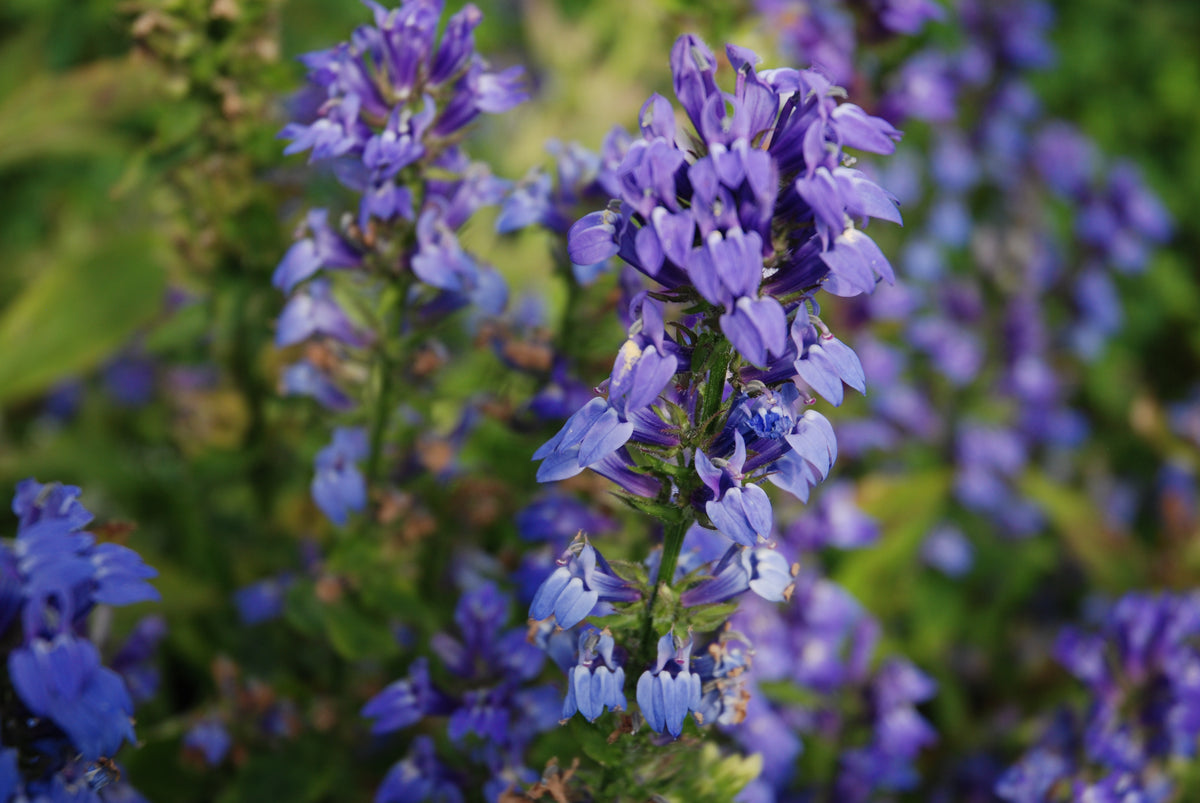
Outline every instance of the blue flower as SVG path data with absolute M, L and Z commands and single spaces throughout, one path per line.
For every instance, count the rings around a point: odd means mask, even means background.
M 62 729 L 85 759 L 91 760 L 115 754 L 124 741 L 135 742 L 132 720 L 133 703 L 120 676 L 100 664 L 99 654 L 94 645 L 67 633 L 61 633 L 52 640 L 36 638 L 8 656 L 8 670 L 14 686 L 21 700 L 34 715 L 47 717 Z
M 322 208 L 309 211 L 306 220 L 306 226 L 311 233 L 310 237 L 299 240 L 289 248 L 273 274 L 273 285 L 289 295 L 296 286 L 313 275 L 322 268 L 355 268 L 362 264 L 361 254 L 328 224 L 328 212 Z
M 183 747 L 187 750 L 194 751 L 200 754 L 208 765 L 214 767 L 219 765 L 224 759 L 233 743 L 226 727 L 217 719 L 210 716 L 194 724 L 183 737 Z
M 768 546 L 746 547 L 736 544 L 731 546 L 713 570 L 709 579 L 686 591 L 680 597 L 681 604 L 688 607 L 723 602 L 750 589 L 767 601 L 779 602 L 789 599 L 794 587 L 794 570 L 779 552 Z
M 726 633 L 693 662 L 693 669 L 700 678 L 702 693 L 700 704 L 693 711 L 697 723 L 729 725 L 741 724 L 746 718 L 750 694 L 747 690 L 747 672 L 751 661 L 750 650 L 737 638 Z
M 337 412 L 344 412 L 355 408 L 355 402 L 318 368 L 308 360 L 302 360 L 287 367 L 282 378 L 282 392 L 286 395 L 299 395 L 312 397 L 325 408 Z
M 359 428 L 337 428 L 334 433 L 332 443 L 319 451 L 315 460 L 315 473 L 311 486 L 313 500 L 331 522 L 340 526 L 346 523 L 349 513 L 363 510 L 367 503 L 366 482 L 355 463 L 367 457 L 368 449 L 365 429 Z
M 151 615 L 142 618 L 110 662 L 111 668 L 121 675 L 135 704 L 148 700 L 156 694 L 160 681 L 160 675 L 153 659 L 159 644 L 167 633 L 166 618 L 160 615 Z
M 755 484 L 744 485 L 743 467 L 746 461 L 746 446 L 740 432 L 734 432 L 735 445 L 733 455 L 725 459 L 712 460 L 697 448 L 695 454 L 695 470 L 714 497 L 705 503 L 705 510 L 717 529 L 740 545 L 754 546 L 760 538 L 764 540 L 768 537 L 773 525 L 771 504 L 765 492 Z
M 428 736 L 421 735 L 415 738 L 408 754 L 389 770 L 375 796 L 374 803 L 409 803 L 413 801 L 429 801 L 433 803 L 461 803 L 464 799 L 461 791 L 452 781 L 447 770 L 436 757 L 433 742 Z
M 542 583 L 530 606 L 530 619 L 541 620 L 553 615 L 559 628 L 568 629 L 586 618 L 599 601 L 632 601 L 639 598 L 639 593 L 616 575 L 598 551 L 581 534 L 565 551 L 557 569 Z
M 596 513 L 576 498 L 558 493 L 550 493 L 536 499 L 517 513 L 516 518 L 517 531 L 524 538 L 531 541 L 547 541 L 562 547 L 580 531 L 593 534 L 614 529 L 617 524 L 609 517 Z
M 410 667 L 408 677 L 395 681 L 368 701 L 361 711 L 362 716 L 377 720 L 372 726 L 372 732 L 378 734 L 387 733 L 413 725 L 429 714 L 439 710 L 442 696 L 432 687 L 426 658 L 418 657 Z
M 625 709 L 626 703 L 623 691 L 625 675 L 623 668 L 614 656 L 615 643 L 611 634 L 607 629 L 600 631 L 590 628 L 580 636 L 577 663 L 568 670 L 568 692 L 562 708 L 562 720 L 569 719 L 578 710 L 588 721 L 594 721 L 607 709 L 615 711 Z
M 276 345 L 281 348 L 299 343 L 313 336 L 324 336 L 351 346 L 360 347 L 369 344 L 369 338 L 355 328 L 333 295 L 327 281 L 315 280 L 307 285 L 305 292 L 294 295 L 288 302 L 280 316 L 276 333 Z
M 246 625 L 254 625 L 273 620 L 282 615 L 287 591 L 291 583 L 291 577 L 285 576 L 272 577 L 244 586 L 234 593 L 233 600 L 242 623 Z
M 690 631 L 685 642 L 678 639 L 671 631 L 659 638 L 657 661 L 651 669 L 647 669 L 639 678 L 636 695 L 639 707 L 650 728 L 659 734 L 665 730 L 676 738 L 681 734 L 683 722 L 689 712 L 699 709 L 701 702 L 701 680 L 699 675 L 692 672 L 689 665 L 693 641 Z

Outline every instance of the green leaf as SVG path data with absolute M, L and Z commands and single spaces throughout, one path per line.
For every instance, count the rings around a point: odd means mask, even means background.
M 949 473 L 938 469 L 896 477 L 872 477 L 862 482 L 858 501 L 862 510 L 879 521 L 883 536 L 878 544 L 869 549 L 851 553 L 834 574 L 834 579 L 870 609 L 876 611 L 894 609 L 895 596 L 911 584 L 917 553 L 924 538 L 942 513 L 949 487 Z
M 355 607 L 350 601 L 344 599 L 322 606 L 321 614 L 326 634 L 335 650 L 347 660 L 356 660 L 364 658 L 385 659 L 398 652 L 399 647 L 390 628 L 386 623 L 381 622 Z
M 622 579 L 639 585 L 643 587 L 647 586 L 649 581 L 647 570 L 642 563 L 618 559 L 613 559 L 608 561 L 609 564 Z
M 724 803 L 732 800 L 752 781 L 762 772 L 762 758 L 758 753 L 747 756 L 735 753 L 722 757 L 720 748 L 708 741 L 703 746 L 693 765 L 689 762 L 689 769 L 678 776 L 672 784 L 675 788 L 663 793 L 666 800 L 690 803 Z M 703 771 L 693 771 L 699 766 Z
M 1020 485 L 1022 491 L 1041 505 L 1054 527 L 1062 534 L 1064 543 L 1095 583 L 1104 588 L 1116 592 L 1123 591 L 1145 582 L 1145 570 L 1143 557 L 1137 550 L 1135 543 L 1118 535 L 1108 528 L 1101 513 L 1093 501 L 1083 493 L 1053 481 L 1038 471 L 1030 470 L 1021 478 Z
M 96 232 L 76 239 L 57 253 L 37 257 L 44 264 L 18 297 L 0 312 L 0 403 L 43 391 L 59 380 L 91 370 L 124 344 L 137 328 L 148 321 L 161 307 L 165 281 L 166 248 L 149 231 L 133 229 L 102 240 Z
M 663 523 L 678 522 L 683 514 L 678 505 L 667 503 L 662 503 L 629 494 L 615 494 L 620 499 L 633 509 L 652 517 Z
M 109 122 L 144 106 L 161 90 L 161 74 L 146 62 L 136 64 L 131 60 L 115 60 L 93 64 L 62 74 L 34 74 L 12 93 L 0 100 L 0 168 L 32 158 L 73 154 L 91 154 L 113 147 L 119 140 Z
M 715 630 L 724 624 L 738 608 L 738 602 L 734 600 L 723 603 L 701 606 L 687 610 L 688 617 L 687 622 L 697 633 L 707 633 Z
M 625 746 L 618 742 L 608 743 L 608 731 L 604 730 L 601 725 L 586 722 L 582 716 L 574 716 L 568 726 L 571 737 L 587 756 L 602 766 L 620 766 L 625 758 Z M 598 721 L 602 723 L 609 717 L 603 717 Z

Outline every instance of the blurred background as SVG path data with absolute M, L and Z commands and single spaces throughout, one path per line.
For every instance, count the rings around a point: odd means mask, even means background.
M 313 625 L 292 607 L 287 628 L 248 629 L 233 600 L 238 588 L 296 567 L 307 543 L 327 544 L 332 530 L 314 519 L 307 485 L 320 411 L 282 398 L 273 326 L 284 300 L 269 279 L 307 205 L 341 197 L 336 181 L 283 154 L 277 135 L 305 73 L 295 57 L 342 39 L 370 13 L 350 0 L 8 0 L 0 6 L 0 448 L 0 488 L 30 476 L 83 486 L 87 505 L 160 571 L 161 613 L 170 624 L 156 664 L 163 685 L 138 713 L 141 749 L 122 756 L 143 795 L 157 801 L 366 799 L 388 761 L 329 760 L 329 742 L 361 731 L 336 696 L 365 697 L 346 665 L 380 667 L 397 648 L 390 623 L 351 609 Z M 887 434 L 855 425 L 878 413 L 874 395 L 847 403 L 847 455 L 840 471 L 859 507 L 882 528 L 876 548 L 831 559 L 831 573 L 885 623 L 885 639 L 943 681 L 932 715 L 947 749 L 958 739 L 981 745 L 980 711 L 1011 720 L 1060 693 L 1043 660 L 1021 654 L 1046 642 L 1038 627 L 1079 613 L 1095 593 L 1200 586 L 1196 472 L 1200 465 L 1200 224 L 1190 218 L 1200 198 L 1200 3 L 1055 0 L 1046 19 L 1011 36 L 1046 45 L 1021 74 L 1044 119 L 1067 123 L 1092 144 L 1063 138 L 1067 165 L 1092 164 L 1095 187 L 1124 159 L 1148 200 L 1142 238 L 1102 266 L 1096 243 L 1116 222 L 1079 223 L 1084 208 L 1068 174 L 1064 188 L 1015 193 L 996 177 L 971 182 L 943 209 L 947 130 L 976 142 L 1001 80 L 985 77 L 960 94 L 949 118 L 908 110 L 899 155 L 926 188 L 905 202 L 906 227 L 877 236 L 901 280 L 923 288 L 963 287 L 985 274 L 951 331 L 908 330 L 884 305 L 845 314 L 844 328 L 876 320 L 882 342 L 907 344 L 917 355 L 904 371 L 941 423 Z M 772 65 L 800 58 L 787 36 L 786 2 L 478 0 L 485 17 L 476 40 L 497 64 L 525 64 L 535 98 L 514 113 L 485 120 L 473 135 L 473 153 L 511 181 L 549 160 L 543 145 L 551 137 L 597 149 L 614 123 L 632 128 L 649 92 L 671 93 L 667 54 L 680 31 L 753 47 Z M 1054 262 L 1039 319 L 1048 331 L 1069 330 L 1044 363 L 1062 384 L 1054 403 L 1073 413 L 1039 425 L 1079 435 L 1030 441 L 1003 484 L 1036 511 L 1027 529 L 970 500 L 963 462 L 987 462 L 1003 445 L 970 446 L 962 428 L 983 420 L 993 433 L 1021 401 L 1004 396 L 1003 354 L 1013 341 L 1012 305 L 1025 268 L 1004 275 L 987 260 L 1033 230 Z M 956 16 L 989 4 L 968 2 L 914 37 L 875 42 L 861 35 L 850 98 L 877 113 L 901 95 L 889 81 L 917 52 L 955 45 L 965 36 Z M 517 297 L 546 286 L 551 321 L 566 291 L 550 283 L 549 234 L 503 238 L 477 223 L 463 237 L 507 276 Z M 245 706 L 272 720 L 218 773 L 181 744 L 202 713 Z M 433 413 L 445 425 L 472 390 L 460 377 Z M 940 350 L 962 330 L 978 343 L 968 369 Z M 953 581 L 954 552 L 965 532 L 969 580 Z M 946 554 L 928 536 L 947 522 L 957 534 Z M 904 200 L 900 168 L 878 167 L 883 182 Z M 124 634 L 146 610 L 118 611 L 111 629 Z M 938 229 L 938 210 L 956 217 L 963 234 Z M 941 752 L 927 762 L 935 775 L 955 760 Z M 941 255 L 931 269 L 930 237 Z M 614 322 L 607 342 L 624 337 Z

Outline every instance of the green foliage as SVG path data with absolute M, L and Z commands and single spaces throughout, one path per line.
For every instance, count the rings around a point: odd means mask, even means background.
M 127 342 L 130 336 L 160 309 L 164 290 L 167 253 L 163 243 L 149 232 L 136 230 L 118 237 L 102 238 L 97 231 L 68 232 L 68 239 L 54 251 L 27 258 L 36 277 L 15 300 L 0 311 L 0 402 L 16 400 L 47 389 L 56 381 L 91 370 Z

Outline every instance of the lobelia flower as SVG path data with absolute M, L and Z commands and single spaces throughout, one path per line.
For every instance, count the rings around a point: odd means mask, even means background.
M 355 248 L 335 231 L 328 223 L 328 210 L 314 209 L 309 212 L 306 218 L 306 226 L 312 237 L 301 239 L 291 246 L 277 267 L 273 276 L 273 285 L 289 295 L 297 285 L 314 275 L 320 268 L 337 268 L 341 269 L 356 268 L 362 265 L 362 256 Z
M 166 619 L 160 615 L 151 615 L 142 618 L 110 661 L 110 667 L 122 677 L 135 705 L 150 699 L 156 694 L 161 680 L 159 672 L 153 661 L 158 645 L 167 633 Z
M 625 709 L 626 703 L 623 691 L 625 674 L 619 660 L 614 654 L 615 645 L 611 632 L 607 630 L 599 631 L 589 627 L 580 634 L 577 663 L 568 670 L 568 692 L 562 708 L 562 720 L 566 721 L 577 711 L 590 721 L 594 721 L 607 709 L 615 711 Z
M 767 601 L 778 602 L 789 600 L 794 587 L 793 578 L 798 571 L 798 566 L 790 566 L 786 558 L 769 546 L 746 547 L 735 544 L 731 546 L 712 570 L 710 578 L 682 593 L 680 597 L 681 604 L 687 607 L 723 602 L 750 590 Z
M 291 585 L 293 577 L 285 574 L 275 577 L 271 577 L 245 586 L 234 593 L 233 599 L 242 623 L 246 625 L 255 625 L 276 619 L 283 614 L 287 591 Z
M 198 722 L 190 728 L 183 738 L 183 749 L 198 753 L 211 768 L 221 764 L 232 745 L 232 740 L 225 726 L 217 718 L 209 717 Z
M 367 502 L 366 482 L 355 463 L 366 458 L 368 454 L 366 430 L 357 428 L 336 428 L 331 444 L 319 451 L 315 459 L 316 472 L 311 484 L 312 499 L 331 522 L 340 526 L 346 523 L 349 513 L 364 510 Z
M 974 548 L 960 529 L 948 524 L 942 524 L 928 533 L 922 543 L 920 554 L 923 562 L 952 578 L 960 578 L 971 570 L 974 559 Z
M 708 424 L 681 420 L 695 412 L 697 386 L 705 379 L 685 360 L 698 342 L 717 334 L 737 351 L 739 379 L 758 386 L 748 397 L 762 399 L 763 410 L 737 410 L 735 425 L 696 453 L 697 468 L 716 500 L 697 500 L 729 536 L 749 546 L 770 530 L 770 509 L 762 490 L 739 475 L 762 469 L 759 478 L 775 475 L 799 497 L 824 476 L 837 449 L 791 428 L 811 429 L 813 418 L 796 425 L 797 373 L 840 403 L 842 381 L 863 390 L 862 368 L 853 352 L 808 315 L 820 288 L 842 296 L 873 292 L 877 281 L 893 281 L 891 268 L 876 246 L 854 223 L 871 217 L 899 221 L 894 200 L 863 173 L 841 164 L 842 146 L 889 154 L 900 134 L 885 121 L 835 99 L 838 92 L 819 73 L 782 69 L 756 72 L 753 52 L 730 45 L 726 52 L 737 74 L 733 94 L 721 92 L 715 82 L 715 57 L 699 39 L 686 35 L 677 41 L 670 55 L 676 96 L 696 130 L 694 153 L 678 146 L 672 105 L 656 94 L 644 104 L 640 117 L 641 138 L 631 140 L 612 176 L 619 198 L 574 223 L 567 236 L 572 261 L 591 264 L 616 255 L 659 285 L 659 297 L 699 304 L 678 329 L 686 341 L 664 337 L 663 308 L 643 296 L 635 299 L 634 322 L 607 385 L 608 398 L 588 401 L 538 453 L 540 482 L 561 480 L 643 447 L 677 460 L 678 432 Z M 755 454 L 720 481 L 709 463 L 734 450 L 733 429 L 754 440 Z M 801 456 L 792 455 L 793 441 L 803 446 Z
M 1065 727 L 1049 731 L 1039 745 L 998 780 L 995 793 L 1009 802 L 1031 800 L 1058 783 L 1067 783 L 1079 799 L 1124 800 L 1116 794 L 1145 794 L 1148 800 L 1166 800 L 1174 793 L 1166 765 L 1174 758 L 1194 758 L 1200 725 L 1200 654 L 1193 641 L 1200 632 L 1200 598 L 1197 594 L 1147 593 L 1133 592 L 1115 601 L 1104 616 L 1099 632 L 1069 627 L 1061 632 L 1055 646 L 1055 658 L 1087 687 L 1093 701 L 1082 720 L 1064 719 Z M 1082 751 L 1064 749 L 1073 743 L 1082 745 Z
M 825 488 L 815 506 L 794 521 L 783 533 L 782 540 L 804 552 L 813 552 L 828 546 L 840 549 L 855 549 L 869 546 L 878 540 L 880 529 L 878 523 L 859 509 L 855 499 L 856 490 L 848 483 L 839 482 Z
M 428 736 L 422 735 L 414 739 L 408 754 L 391 768 L 377 791 L 374 799 L 375 803 L 406 803 L 410 801 L 436 801 L 440 803 L 461 803 L 464 799 L 462 792 L 452 780 L 448 770 L 437 758 L 433 741 Z
M 639 707 L 649 727 L 657 733 L 666 731 L 676 738 L 681 734 L 684 720 L 689 712 L 698 709 L 701 703 L 701 680 L 699 675 L 692 672 L 689 667 L 693 641 L 690 631 L 685 641 L 678 639 L 670 630 L 659 639 L 656 663 L 639 677 L 636 694 Z
M 577 536 L 558 561 L 558 567 L 540 586 L 530 606 L 529 616 L 533 620 L 543 620 L 553 615 L 558 627 L 568 629 L 586 618 L 600 601 L 630 602 L 640 598 L 640 594 L 616 574 L 596 549 L 581 535 Z
M 317 335 L 327 337 L 353 347 L 363 347 L 370 342 L 368 337 L 356 329 L 331 293 L 330 285 L 327 281 L 315 280 L 305 285 L 305 292 L 294 295 L 288 302 L 280 316 L 276 333 L 276 346 L 281 348 L 301 342 Z
M 299 395 L 312 397 L 325 408 L 335 412 L 346 412 L 355 408 L 356 403 L 311 362 L 307 360 L 302 360 L 287 367 L 284 371 L 281 382 L 283 395 Z
M 518 533 L 528 541 L 546 541 L 561 548 L 566 546 L 567 542 L 581 531 L 593 533 L 610 531 L 616 529 L 616 523 L 609 517 L 596 512 L 574 497 L 552 492 L 538 497 L 516 514 L 515 521 Z
M 555 726 L 561 707 L 561 697 L 552 687 L 526 685 L 540 674 L 544 658 L 541 648 L 529 643 L 525 627 L 505 628 L 510 600 L 491 582 L 484 582 L 461 595 L 454 615 L 460 638 L 439 632 L 432 640 L 433 652 L 457 680 L 456 688 L 467 687 L 455 693 L 434 687 L 425 656 L 411 663 L 409 677 L 393 682 L 364 706 L 362 715 L 376 720 L 371 731 L 380 734 L 412 726 L 431 717 L 445 717 L 446 733 L 459 756 L 486 767 L 493 776 L 523 777 L 529 773 L 520 763 L 527 747 L 537 734 Z M 406 787 L 404 783 L 438 775 L 431 741 L 429 748 L 421 748 L 422 760 L 415 765 L 412 753 L 393 768 L 377 793 L 377 800 L 409 800 L 402 796 L 428 787 Z M 446 795 L 458 791 L 458 784 L 443 776 Z
M 634 319 L 628 338 L 618 353 L 607 385 L 608 397 L 592 399 L 572 415 L 557 434 L 534 452 L 533 459 L 543 461 L 537 472 L 538 481 L 545 482 L 566 479 L 590 467 L 602 473 L 605 462 L 613 471 L 613 459 L 622 460 L 622 447 L 631 442 L 666 446 L 677 442 L 677 438 L 667 433 L 661 420 L 648 409 L 670 384 L 679 366 L 676 354 L 678 347 L 666 334 L 661 303 L 641 293 L 630 302 L 631 315 Z
M 272 282 L 290 298 L 279 319 L 275 340 L 280 348 L 320 338 L 319 351 L 310 347 L 308 359 L 287 368 L 283 378 L 284 393 L 310 396 L 334 412 L 353 412 L 359 402 L 373 397 L 361 379 L 376 375 L 387 350 L 365 348 L 395 334 L 393 317 L 404 319 L 405 339 L 466 306 L 476 315 L 498 315 L 508 301 L 503 277 L 461 246 L 457 233 L 481 207 L 500 202 L 510 183 L 496 178 L 484 164 L 472 162 L 461 147 L 462 129 L 481 113 L 503 113 L 528 97 L 520 82 L 521 68 L 496 71 L 475 50 L 473 32 L 483 15 L 471 4 L 450 17 L 438 35 L 443 3 L 432 0 L 408 0 L 393 10 L 368 1 L 374 24 L 359 27 L 348 42 L 300 58 L 308 70 L 308 103 L 279 135 L 290 141 L 285 153 L 310 152 L 310 161 L 332 161 L 332 172 L 341 183 L 360 196 L 356 215 L 311 209 L 299 237 L 277 266 Z M 366 485 L 354 463 L 367 455 L 355 428 L 335 432 L 333 444 L 319 455 L 312 487 L 315 502 L 332 522 L 344 525 L 350 512 L 366 508 Z M 407 360 L 393 360 L 394 372 L 408 369 Z M 362 321 L 373 323 L 373 332 L 358 328 Z M 356 275 L 353 281 L 338 273 L 350 270 Z
M 21 634 L 12 633 L 7 658 L 8 677 L 15 694 L 11 715 L 23 726 L 4 735 L 19 742 L 13 746 L 41 756 L 2 783 L 33 795 L 67 793 L 90 772 L 88 783 L 96 790 L 112 781 L 105 773 L 87 768 L 115 754 L 125 741 L 135 742 L 132 717 L 134 701 L 122 675 L 138 680 L 139 699 L 153 690 L 157 678 L 146 662 L 162 632 L 161 621 L 143 620 L 114 662 L 121 674 L 102 664 L 97 647 L 85 637 L 88 615 L 97 604 L 122 605 L 160 598 L 147 580 L 157 575 L 133 550 L 110 543 L 96 543 L 93 535 L 82 530 L 93 518 L 78 500 L 81 489 L 56 483 L 44 485 L 30 478 L 18 484 L 12 507 L 19 520 L 16 540 L 0 544 L 0 625 L 9 630 L 20 622 Z
M 695 454 L 696 472 L 715 498 L 705 502 L 705 510 L 716 528 L 737 543 L 746 546 L 754 546 L 759 540 L 767 538 L 773 526 L 771 503 L 764 490 L 753 484 L 743 485 L 744 477 L 742 473 L 746 460 L 746 446 L 740 432 L 734 432 L 734 453 L 726 459 L 711 460 L 698 449 Z

